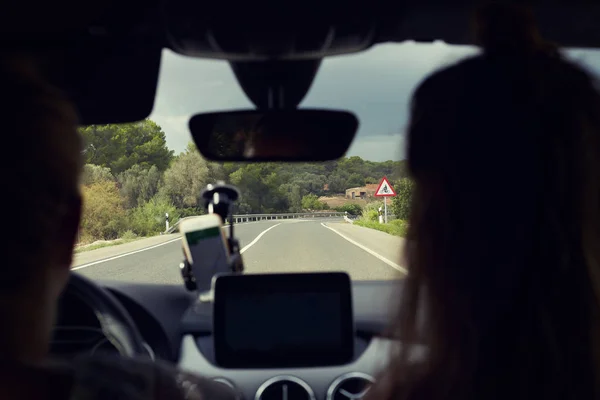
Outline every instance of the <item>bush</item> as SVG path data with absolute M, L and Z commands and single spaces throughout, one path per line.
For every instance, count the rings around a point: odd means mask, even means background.
M 403 220 L 394 220 L 387 224 L 382 224 L 378 222 L 374 221 L 370 221 L 362 219 L 357 220 L 353 223 L 360 226 L 377 230 L 393 235 L 398 236 L 405 237 L 407 230 L 407 222 Z
M 165 220 L 165 214 L 168 213 L 171 224 L 180 219 L 180 213 L 171 202 L 163 197 L 156 196 L 147 202 L 131 210 L 129 218 L 131 230 L 137 235 L 148 236 L 164 232 L 166 228 Z
M 121 235 L 121 239 L 126 240 L 133 240 L 139 237 L 137 235 L 131 230 L 127 230 Z
M 350 215 L 357 216 L 362 214 L 363 208 L 358 204 L 345 204 L 341 206 L 335 207 L 335 211 L 340 212 L 346 212 Z
M 81 226 L 81 238 L 90 241 L 102 239 L 116 239 L 126 229 L 126 212 L 116 184 L 110 181 L 101 181 L 82 188 L 83 200 L 83 212 Z
M 366 221 L 368 221 L 377 222 L 378 220 L 379 215 L 378 211 L 374 210 L 363 210 L 363 212 L 361 218 L 362 219 Z
M 392 211 L 396 218 L 403 219 L 408 219 L 410 214 L 410 210 L 412 199 L 412 195 L 414 188 L 414 182 L 407 178 L 403 178 L 397 182 L 395 187 L 398 195 L 394 197 L 392 203 Z
M 380 207 L 383 209 L 384 205 L 382 201 L 375 201 L 370 203 L 369 203 L 363 208 L 362 212 L 362 216 L 361 218 L 366 221 L 371 221 L 378 222 L 379 211 L 378 211 Z
M 185 218 L 193 216 L 197 216 L 202 215 L 206 213 L 205 209 L 203 209 L 190 207 L 188 208 L 183 208 L 177 209 L 177 210 L 179 214 L 179 218 Z M 178 222 L 175 220 L 171 219 L 169 220 L 173 223 Z

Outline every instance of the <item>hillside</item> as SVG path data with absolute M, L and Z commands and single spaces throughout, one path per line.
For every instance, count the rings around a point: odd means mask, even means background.
M 331 209 L 338 207 L 348 204 L 357 204 L 362 207 L 367 204 L 371 200 L 363 199 L 357 198 L 359 199 L 349 199 L 342 195 L 337 196 L 323 196 L 319 197 L 319 201 L 327 204 Z

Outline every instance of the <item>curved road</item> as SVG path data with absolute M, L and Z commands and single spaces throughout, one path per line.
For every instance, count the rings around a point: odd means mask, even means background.
M 240 240 L 247 273 L 268 272 L 347 271 L 354 280 L 398 279 L 405 275 L 400 259 L 403 239 L 377 231 L 352 225 L 338 219 L 319 219 L 305 220 L 276 220 L 247 223 L 236 225 L 235 234 Z M 145 239 L 125 244 L 78 253 L 74 257 L 73 270 L 91 278 L 141 282 L 182 284 L 178 266 L 182 258 L 181 242 L 178 233 Z

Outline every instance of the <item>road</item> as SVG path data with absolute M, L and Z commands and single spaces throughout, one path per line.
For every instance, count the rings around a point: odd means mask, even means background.
M 235 232 L 240 241 L 245 266 L 248 273 L 267 272 L 347 271 L 354 280 L 398 279 L 403 277 L 405 271 L 400 260 L 403 239 L 377 231 L 352 225 L 337 219 L 319 219 L 305 220 L 282 220 L 253 222 L 236 225 Z M 89 251 L 76 254 L 72 269 L 92 279 L 105 279 L 135 282 L 182 284 L 178 266 L 182 256 L 181 242 L 178 234 L 150 238 L 126 244 Z

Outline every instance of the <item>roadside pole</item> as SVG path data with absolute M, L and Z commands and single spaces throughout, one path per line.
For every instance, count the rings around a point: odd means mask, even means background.
M 387 225 L 388 222 L 387 215 L 387 197 L 384 197 L 384 221 Z
M 169 229 L 169 214 L 167 213 L 165 213 L 166 219 L 166 228 L 165 232 L 167 232 Z

